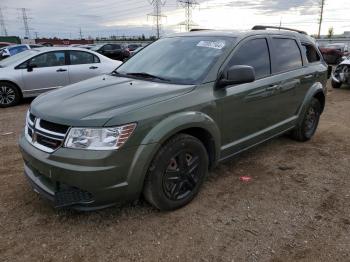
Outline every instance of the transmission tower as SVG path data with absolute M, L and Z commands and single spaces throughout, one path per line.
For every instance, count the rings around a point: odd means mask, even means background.
M 192 20 L 192 11 L 195 7 L 199 5 L 197 1 L 195 0 L 178 0 L 178 2 L 181 6 L 185 8 L 185 20 L 184 24 L 187 31 L 190 31 L 192 25 L 194 25 L 193 21 Z
M 5 22 L 2 11 L 2 8 L 0 8 L 0 22 L 1 34 L 5 36 L 8 36 L 7 30 L 6 29 Z
M 163 15 L 162 14 L 161 9 L 165 4 L 166 1 L 164 0 L 151 0 L 149 1 L 153 8 L 153 13 L 149 14 L 148 15 L 148 16 L 153 18 L 153 23 L 155 24 L 156 28 L 156 35 L 158 39 L 160 38 L 162 22 L 162 18 L 167 17 Z
M 318 34 L 318 38 L 320 38 L 321 30 L 322 23 L 323 19 L 323 14 L 324 10 L 325 0 L 321 0 L 320 5 L 320 12 L 319 25 Z
M 21 15 L 23 22 L 25 33 L 25 38 L 26 36 L 29 40 L 30 38 L 30 29 L 28 23 L 29 17 L 28 19 L 27 13 L 27 9 L 25 8 L 19 8 L 20 12 L 21 10 Z
M 79 29 L 79 33 L 80 39 L 83 39 L 83 35 L 81 27 Z

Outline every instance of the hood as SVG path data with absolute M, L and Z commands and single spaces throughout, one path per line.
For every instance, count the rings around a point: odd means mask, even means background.
M 55 91 L 50 92 L 40 96 L 33 101 L 30 109 L 33 114 L 45 120 L 61 124 L 73 126 L 102 126 L 110 119 L 127 112 L 135 110 L 187 93 L 193 89 L 194 85 L 178 85 L 125 78 L 111 75 L 103 75 L 71 85 L 65 87 Z

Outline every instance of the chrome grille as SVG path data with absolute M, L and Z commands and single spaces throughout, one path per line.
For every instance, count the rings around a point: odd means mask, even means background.
M 68 126 L 53 123 L 36 117 L 28 111 L 26 119 L 25 136 L 28 141 L 34 146 L 39 149 L 45 152 L 52 153 L 62 145 L 69 128 Z

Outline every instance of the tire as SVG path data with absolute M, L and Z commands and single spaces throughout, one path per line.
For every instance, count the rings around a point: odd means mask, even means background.
M 4 108 L 13 106 L 17 105 L 20 101 L 21 97 L 21 94 L 18 88 L 18 87 L 13 84 L 5 82 L 0 82 L 0 108 Z
M 293 130 L 291 134 L 293 139 L 302 142 L 310 140 L 316 131 L 319 121 L 321 113 L 321 105 L 319 101 L 315 98 L 313 98 L 307 108 L 303 116 L 302 122 Z
M 197 194 L 207 174 L 209 161 L 207 152 L 201 141 L 194 137 L 186 134 L 179 134 L 167 141 L 159 150 L 153 160 L 148 170 L 145 182 L 143 193 L 146 200 L 155 207 L 163 211 L 174 210 L 184 206 L 190 202 Z
M 339 89 L 341 87 L 342 83 L 341 82 L 337 82 L 333 80 L 331 82 L 332 87 L 336 89 Z

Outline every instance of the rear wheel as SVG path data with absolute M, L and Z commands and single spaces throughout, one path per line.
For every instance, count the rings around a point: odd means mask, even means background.
M 304 114 L 302 122 L 292 131 L 292 138 L 298 141 L 304 142 L 305 141 L 309 140 L 314 134 L 315 133 L 318 126 L 319 120 L 321 113 L 321 105 L 319 101 L 315 98 L 313 98 L 308 106 L 307 110 Z
M 201 185 L 208 171 L 208 157 L 206 149 L 200 140 L 192 136 L 184 134 L 179 134 L 170 139 L 159 151 L 156 155 L 148 171 L 143 192 L 146 200 L 160 210 L 173 210 L 182 207 L 191 201 L 198 192 Z
M 18 104 L 20 100 L 21 96 L 21 95 L 17 87 L 18 86 L 12 85 L 14 84 L 4 82 L 0 82 L 0 107 L 3 108 L 13 106 Z

